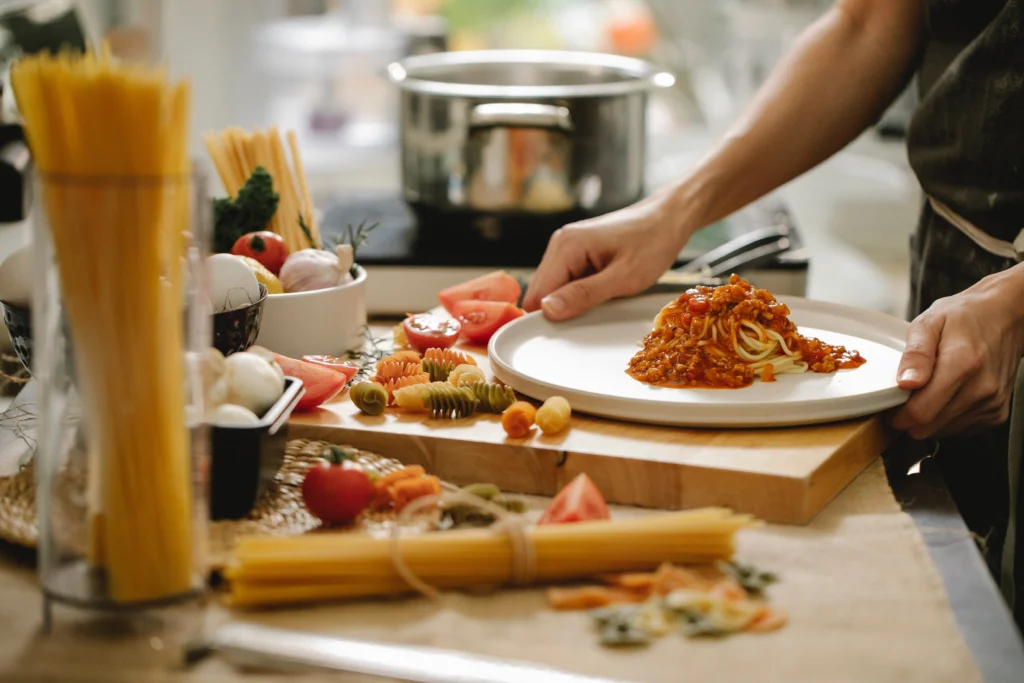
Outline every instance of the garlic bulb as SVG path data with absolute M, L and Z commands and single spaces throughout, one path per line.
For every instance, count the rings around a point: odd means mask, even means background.
M 310 291 L 335 287 L 351 281 L 350 269 L 353 262 L 352 248 L 348 245 L 339 245 L 335 253 L 314 249 L 305 249 L 292 253 L 287 259 L 281 269 L 279 277 L 286 292 L 290 293 Z

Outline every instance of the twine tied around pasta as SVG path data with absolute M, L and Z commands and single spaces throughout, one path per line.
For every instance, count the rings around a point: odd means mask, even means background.
M 438 599 L 440 591 L 419 578 L 408 566 L 402 556 L 399 542 L 401 529 L 420 511 L 445 503 L 457 503 L 473 507 L 492 515 L 496 520 L 490 528 L 499 533 L 504 532 L 510 540 L 512 553 L 512 584 L 521 586 L 531 584 L 536 574 L 536 555 L 533 543 L 526 532 L 527 523 L 522 517 L 478 496 L 457 489 L 446 491 L 439 495 L 423 496 L 412 501 L 400 512 L 391 530 L 389 551 L 394 566 L 399 575 L 413 588 L 429 599 Z

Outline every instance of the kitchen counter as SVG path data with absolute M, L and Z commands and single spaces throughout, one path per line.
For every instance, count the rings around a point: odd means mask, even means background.
M 888 478 L 898 500 L 914 519 L 927 544 L 929 553 L 941 576 L 957 622 L 986 682 L 1019 681 L 1024 677 L 1024 647 L 975 548 L 933 468 L 925 460 L 917 474 L 907 475 L 908 469 L 925 455 L 917 445 L 903 442 L 891 448 L 884 458 Z M 0 676 L 4 680 L 78 680 L 115 681 L 142 680 L 139 671 L 128 667 L 127 660 L 118 659 L 120 679 L 113 670 L 100 669 L 90 648 L 77 651 L 70 645 L 59 647 L 59 655 L 38 632 L 41 616 L 32 551 L 0 544 Z M 305 628 L 346 610 L 316 610 L 261 614 L 256 617 L 261 622 L 290 624 L 293 628 Z M 247 676 L 235 673 L 215 659 L 196 668 L 193 672 L 169 679 L 146 677 L 146 680 L 218 681 L 223 680 L 248 680 Z M 856 492 L 848 492 L 823 512 L 822 517 L 841 519 L 841 509 L 855 509 L 848 498 Z M 421 619 L 427 606 L 413 601 L 407 608 Z M 252 680 L 269 681 L 293 679 L 260 674 Z M 302 680 L 328 680 L 317 676 Z M 367 610 L 352 606 L 364 616 Z M 21 675 L 31 670 L 39 674 Z

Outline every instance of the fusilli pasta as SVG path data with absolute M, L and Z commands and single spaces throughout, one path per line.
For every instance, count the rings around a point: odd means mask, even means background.
M 419 383 L 397 389 L 394 393 L 394 404 L 403 409 L 411 411 L 427 411 L 424 401 L 429 391 L 435 384 L 425 383 Z M 447 383 L 439 382 L 436 385 L 447 385 Z
M 467 417 L 473 414 L 477 405 L 477 399 L 473 391 L 467 387 L 453 387 L 447 383 L 439 385 L 431 385 L 427 391 L 423 402 L 425 407 L 429 412 L 432 418 L 445 419 L 455 419 Z
M 454 386 L 471 386 L 477 383 L 486 382 L 486 377 L 482 369 L 477 366 L 468 364 L 459 364 L 448 374 L 447 381 Z
M 456 365 L 464 364 L 477 365 L 476 361 L 470 356 L 461 352 L 450 349 L 431 348 L 426 350 L 424 357 L 425 360 L 433 360 Z
M 546 435 L 555 435 L 568 427 L 571 414 L 571 406 L 565 398 L 558 396 L 553 396 L 546 400 L 536 412 L 535 422 L 539 429 Z
M 372 380 L 382 384 L 384 381 L 401 377 L 412 376 L 423 373 L 423 369 L 419 363 L 415 362 L 391 361 L 385 362 L 381 361 L 377 366 L 376 371 L 377 375 Z
M 355 385 L 350 391 L 350 398 L 355 406 L 363 413 L 369 415 L 380 415 L 384 411 L 388 404 L 389 400 L 388 391 L 378 383 L 366 381 Z
M 419 384 L 427 384 L 431 381 L 426 373 L 419 373 L 421 374 L 394 378 L 395 379 L 379 380 L 376 377 L 373 381 L 381 385 L 387 391 L 389 398 L 389 403 L 394 402 L 394 392 L 402 388 Z
M 533 426 L 536 414 L 536 409 L 529 403 L 522 401 L 517 401 L 507 408 L 502 415 L 502 426 L 510 438 L 523 438 L 528 436 Z
M 479 402 L 478 409 L 488 412 L 501 413 L 516 401 L 515 393 L 509 386 L 496 383 L 477 382 L 471 387 Z
M 430 376 L 432 382 L 445 382 L 456 366 L 455 363 L 427 358 L 422 361 L 422 371 L 426 373 Z

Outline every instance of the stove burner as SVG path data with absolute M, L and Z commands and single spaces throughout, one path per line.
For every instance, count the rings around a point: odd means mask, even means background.
M 394 195 L 356 197 L 335 197 L 325 211 L 320 231 L 329 241 L 339 239 L 349 224 L 356 225 L 363 221 L 379 223 L 368 242 L 359 249 L 359 262 L 371 265 L 459 266 L 525 268 L 533 268 L 538 264 L 553 232 L 565 224 L 586 217 L 581 213 L 568 213 L 551 216 L 521 215 L 486 216 L 445 212 L 420 205 L 410 206 Z

